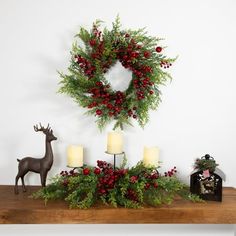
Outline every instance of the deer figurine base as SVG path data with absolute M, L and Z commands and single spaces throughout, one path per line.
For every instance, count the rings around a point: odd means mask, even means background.
M 19 159 L 16 160 L 19 162 L 18 167 L 18 173 L 15 179 L 15 186 L 14 190 L 15 194 L 19 194 L 18 185 L 18 181 L 21 177 L 23 192 L 26 192 L 26 189 L 24 181 L 24 177 L 27 173 L 31 171 L 32 172 L 39 173 L 40 175 L 42 188 L 46 186 L 46 181 L 48 172 L 51 168 L 53 163 L 53 153 L 51 145 L 51 141 L 56 140 L 58 139 L 53 135 L 53 129 L 52 131 L 48 124 L 47 128 L 42 127 L 41 123 L 39 129 L 37 125 L 33 127 L 36 132 L 41 131 L 46 135 L 46 150 L 45 155 L 44 157 L 39 159 L 40 158 L 26 157 L 21 160 Z

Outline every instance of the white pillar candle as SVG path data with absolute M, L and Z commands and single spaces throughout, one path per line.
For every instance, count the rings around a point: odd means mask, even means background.
M 159 159 L 159 148 L 157 147 L 144 147 L 143 158 L 143 164 L 147 167 L 152 167 L 150 166 L 157 167 L 158 167 L 159 163 L 158 165 Z
M 107 142 L 107 152 L 112 154 L 116 154 L 124 152 L 123 151 L 123 137 L 121 132 L 113 131 L 115 132 L 110 132 L 108 133 Z
M 83 165 L 83 146 L 77 145 L 70 145 L 67 150 L 67 166 L 70 167 L 82 167 Z

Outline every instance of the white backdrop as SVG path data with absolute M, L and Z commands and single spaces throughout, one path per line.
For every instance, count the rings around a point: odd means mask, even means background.
M 125 132 L 125 150 L 131 166 L 141 159 L 144 145 L 158 145 L 161 151 L 160 157 L 164 171 L 176 165 L 180 176 L 187 184 L 194 159 L 208 153 L 215 157 L 221 168 L 228 176 L 224 186 L 236 186 L 235 172 L 236 108 L 236 84 L 235 75 L 236 35 L 236 2 L 232 0 L 216 1 L 190 1 L 186 0 L 172 1 L 151 0 L 147 1 L 124 0 L 114 1 L 43 0 L 39 1 L 21 0 L 0 0 L 0 78 L 1 84 L 0 91 L 1 123 L 0 140 L 0 184 L 13 184 L 17 169 L 16 158 L 21 158 L 28 155 L 39 157 L 44 154 L 44 135 L 33 132 L 33 125 L 40 121 L 44 124 L 50 123 L 58 140 L 53 145 L 55 156 L 55 162 L 49 175 L 52 176 L 66 167 L 66 147 L 70 144 L 82 144 L 85 148 L 85 159 L 86 163 L 95 165 L 97 159 L 110 160 L 105 154 L 107 133 L 113 126 L 109 127 L 100 134 L 94 123 L 94 118 L 83 116 L 84 110 L 78 107 L 71 98 L 57 93 L 59 78 L 56 70 L 65 72 L 69 63 L 71 45 L 80 26 L 90 27 L 95 18 L 105 20 L 107 26 L 111 28 L 111 23 L 119 12 L 124 28 L 138 28 L 147 26 L 148 34 L 166 38 L 162 45 L 169 45 L 165 52 L 172 57 L 179 55 L 178 59 L 171 70 L 173 81 L 162 89 L 163 95 L 159 110 L 151 113 L 150 122 L 143 131 L 135 123 L 135 128 L 128 128 Z M 39 184 L 39 176 L 31 173 L 26 180 L 26 184 Z
M 57 71 L 66 72 L 69 62 L 71 45 L 80 26 L 90 27 L 95 19 L 103 19 L 109 28 L 119 12 L 124 28 L 138 28 L 147 26 L 148 34 L 166 38 L 162 45 L 169 45 L 165 52 L 172 57 L 179 55 L 178 60 L 171 69 L 173 81 L 162 89 L 163 99 L 158 111 L 152 112 L 150 116 L 150 122 L 143 131 L 136 123 L 134 128 L 128 128 L 125 132 L 125 150 L 131 166 L 141 159 L 144 145 L 158 145 L 161 151 L 160 157 L 164 171 L 176 165 L 179 171 L 179 175 L 187 184 L 194 160 L 208 152 L 215 158 L 227 176 L 226 186 L 236 186 L 236 178 L 232 167 L 235 162 L 236 118 L 236 96 L 235 89 L 236 85 L 234 67 L 234 56 L 236 51 L 235 2 L 231 1 L 191 1 L 149 1 L 145 2 L 127 1 L 75 1 L 71 0 L 55 1 L 32 1 L 0 0 L 0 27 L 1 31 L 0 46 L 1 86 L 0 99 L 1 111 L 0 154 L 1 158 L 0 167 L 0 184 L 13 184 L 17 169 L 16 158 L 21 158 L 28 155 L 39 157 L 44 155 L 44 135 L 34 132 L 33 125 L 40 121 L 44 124 L 50 123 L 58 140 L 53 143 L 55 158 L 54 165 L 49 175 L 53 175 L 66 167 L 66 147 L 70 144 L 82 144 L 85 148 L 85 162 L 89 164 L 96 164 L 97 159 L 111 160 L 103 153 L 106 149 L 106 136 L 112 125 L 103 132 L 99 132 L 94 122 L 94 118 L 83 116 L 84 110 L 76 105 L 70 97 L 57 93 L 59 78 Z M 26 184 L 39 184 L 39 175 L 28 175 Z

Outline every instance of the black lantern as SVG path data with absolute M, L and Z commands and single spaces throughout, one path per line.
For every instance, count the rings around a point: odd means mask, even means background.
M 224 174 L 220 169 L 216 168 L 218 165 L 215 161 L 213 157 L 212 157 L 208 154 L 207 154 L 201 158 L 196 159 L 194 167 L 195 167 L 196 171 L 195 171 L 191 174 L 190 185 L 190 189 L 191 193 L 199 195 L 202 199 L 206 200 L 217 201 L 222 201 L 222 179 L 225 180 L 225 178 Z

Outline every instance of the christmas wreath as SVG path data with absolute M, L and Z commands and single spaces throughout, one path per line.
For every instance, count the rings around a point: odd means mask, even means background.
M 121 127 L 123 130 L 123 124 L 131 124 L 130 119 L 136 119 L 142 128 L 147 122 L 149 117 L 148 115 L 149 109 L 156 109 L 160 101 L 160 91 L 159 86 L 164 84 L 172 76 L 164 70 L 170 67 L 175 59 L 168 58 L 163 54 L 164 48 L 159 44 L 161 39 L 154 37 L 150 37 L 144 29 L 134 30 L 120 30 L 121 26 L 119 17 L 117 17 L 111 30 L 104 28 L 101 32 L 100 27 L 101 21 L 97 20 L 93 25 L 91 31 L 87 31 L 85 28 L 81 27 L 79 33 L 75 36 L 84 42 L 84 47 L 75 42 L 72 48 L 71 55 L 72 55 L 68 74 L 60 73 L 61 79 L 61 86 L 59 91 L 69 95 L 81 106 L 90 110 L 86 113 L 97 116 L 97 125 L 101 130 L 110 122 L 114 120 L 116 121 L 114 128 Z M 118 60 L 123 67 L 132 72 L 132 79 L 128 87 L 125 91 L 114 91 L 105 76 L 109 70 Z

